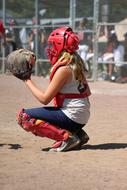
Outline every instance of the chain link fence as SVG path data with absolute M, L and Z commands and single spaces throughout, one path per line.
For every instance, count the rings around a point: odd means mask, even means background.
M 119 9 L 119 3 L 117 6 L 117 1 L 111 0 L 79 0 L 66 0 L 63 2 L 56 0 L 54 3 L 53 1 L 35 0 L 30 5 L 28 12 L 30 12 L 28 18 L 24 17 L 25 13 L 25 3 L 21 8 L 22 12 L 22 16 L 15 11 L 15 15 L 11 15 L 11 6 L 9 0 L 2 0 L 2 9 L 1 20 L 2 18 L 6 29 L 6 46 L 1 45 L 0 52 L 0 73 L 6 73 L 6 68 L 5 64 L 7 55 L 12 51 L 16 49 L 21 47 L 29 49 L 35 52 L 37 57 L 37 61 L 35 67 L 34 75 L 45 76 L 48 74 L 50 68 L 50 64 L 47 58 L 46 53 L 47 40 L 48 36 L 52 30 L 58 27 L 66 25 L 71 26 L 80 38 L 80 43 L 78 52 L 85 61 L 85 65 L 88 70 L 88 75 L 87 77 L 94 81 L 97 80 L 105 80 L 108 75 L 108 70 L 112 70 L 112 74 L 116 74 L 120 67 L 125 66 L 124 69 L 125 71 L 127 63 L 126 64 L 125 54 L 127 50 L 125 42 L 125 34 L 127 31 L 127 20 L 124 8 L 127 9 L 127 1 L 122 1 L 124 2 L 123 9 Z M 111 52 L 106 52 L 106 49 L 109 42 L 109 35 L 116 35 L 118 43 L 124 47 L 123 58 L 114 59 L 114 54 L 112 49 Z M 119 13 L 116 19 L 116 10 Z M 47 15 L 51 15 L 50 19 Z M 57 18 L 53 16 L 57 14 Z M 114 1 L 116 5 L 114 8 Z M 117 69 L 114 67 L 119 67 Z

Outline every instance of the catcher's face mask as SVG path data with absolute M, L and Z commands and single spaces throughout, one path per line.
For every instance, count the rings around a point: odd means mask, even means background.
M 58 59 L 59 56 L 62 51 L 65 50 L 70 53 L 72 53 L 78 49 L 79 40 L 76 34 L 74 33 L 73 32 L 71 28 L 69 27 L 63 27 L 59 28 L 53 31 L 50 35 L 48 39 L 48 42 L 47 55 L 51 62 L 51 64 L 53 64 L 54 65 Z

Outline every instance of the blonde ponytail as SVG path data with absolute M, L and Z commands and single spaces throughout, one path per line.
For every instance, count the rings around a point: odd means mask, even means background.
M 84 80 L 84 72 L 87 71 L 85 67 L 84 69 L 84 65 L 85 65 L 83 61 L 80 56 L 79 56 L 77 52 L 76 52 L 72 54 L 69 53 L 65 51 L 63 51 L 60 57 L 55 65 L 58 64 L 59 66 L 59 63 L 64 65 L 66 62 L 68 66 L 69 65 L 72 70 L 73 70 L 75 79 L 79 81 L 79 82 L 83 82 Z

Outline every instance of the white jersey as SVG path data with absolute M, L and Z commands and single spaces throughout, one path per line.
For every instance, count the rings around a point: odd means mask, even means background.
M 90 116 L 90 105 L 88 97 L 84 98 L 80 98 L 70 99 L 64 99 L 63 105 L 61 109 L 67 117 L 68 117 L 72 120 L 80 124 L 85 124 L 87 123 Z M 79 82 L 75 80 L 73 80 L 73 81 L 65 85 L 60 92 L 61 93 L 71 93 L 69 94 L 74 93 L 81 93 L 78 90 Z

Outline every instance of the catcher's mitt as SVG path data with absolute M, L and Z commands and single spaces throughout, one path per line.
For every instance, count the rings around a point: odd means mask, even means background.
M 22 80 L 26 80 L 30 78 L 32 71 L 32 69 L 35 63 L 36 57 L 34 53 L 26 49 L 19 49 L 17 50 L 16 50 L 12 52 L 8 55 L 7 60 L 6 66 L 9 71 L 16 77 Z

